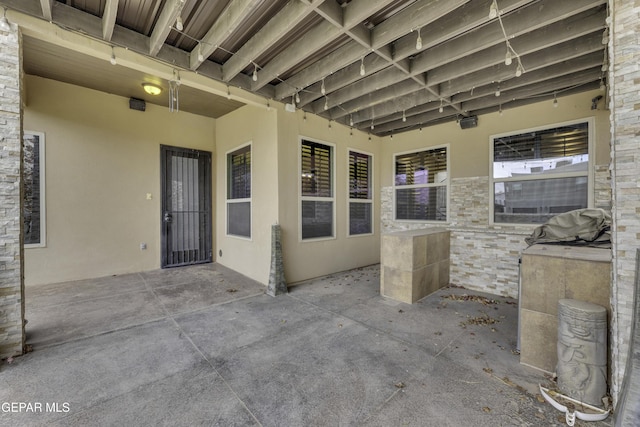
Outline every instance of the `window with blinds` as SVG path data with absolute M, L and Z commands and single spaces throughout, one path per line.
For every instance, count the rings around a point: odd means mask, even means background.
M 333 146 L 303 139 L 301 143 L 300 181 L 301 189 L 301 239 L 329 238 L 334 236 L 334 200 L 333 177 Z
M 493 223 L 509 223 L 532 224 L 544 223 L 557 214 L 588 207 L 589 201 L 589 145 L 589 120 L 579 123 L 555 126 L 544 129 L 499 136 L 492 139 Z
M 251 143 L 234 151 L 227 154 L 227 234 L 247 238 L 251 238 Z
M 447 221 L 448 167 L 448 147 L 444 146 L 427 150 L 394 155 L 395 167 L 395 178 L 394 182 L 395 198 L 395 220 L 436 221 Z
M 373 234 L 372 217 L 372 156 L 368 154 L 349 150 L 349 235 Z

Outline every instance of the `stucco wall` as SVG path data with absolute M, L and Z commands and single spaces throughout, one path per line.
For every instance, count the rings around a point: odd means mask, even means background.
M 183 112 L 170 113 L 168 108 L 148 104 L 145 112 L 129 109 L 129 99 L 33 76 L 26 76 L 27 92 L 24 125 L 25 130 L 44 132 L 46 144 L 46 195 L 47 247 L 25 249 L 25 280 L 27 285 L 56 282 L 149 270 L 160 267 L 160 144 L 213 151 L 215 138 L 215 120 Z M 141 250 L 139 243 L 147 243 L 147 250 Z M 147 192 L 153 196 L 151 200 L 146 199 Z
M 446 144 L 450 147 L 449 221 L 446 225 L 451 231 L 451 282 L 470 288 L 515 297 L 518 292 L 518 260 L 520 251 L 525 248 L 524 237 L 530 234 L 535 226 L 501 226 L 489 224 L 490 188 L 489 184 L 490 158 L 490 135 L 529 129 L 582 118 L 594 117 L 595 133 L 594 187 L 593 191 L 594 207 L 610 208 L 610 191 L 606 188 L 610 181 L 608 172 L 609 154 L 608 111 L 603 109 L 603 102 L 598 110 L 591 110 L 591 99 L 602 92 L 596 91 L 558 98 L 559 106 L 554 109 L 550 100 L 511 110 L 504 110 L 502 117 L 497 113 L 480 116 L 477 128 L 461 130 L 456 123 L 449 123 L 387 138 L 383 138 L 381 150 L 384 161 L 382 165 L 382 232 L 434 226 L 428 223 L 396 221 L 393 216 L 393 154 L 397 153 Z
M 216 125 L 216 157 L 214 174 L 216 178 L 216 192 L 217 206 L 215 219 L 217 240 L 215 253 L 216 261 L 266 285 L 269 278 L 271 238 L 271 225 L 278 222 L 278 185 L 277 116 L 275 109 L 268 110 L 264 108 L 245 106 L 218 119 Z M 251 160 L 252 184 L 251 191 L 251 207 L 252 221 L 251 240 L 227 235 L 226 180 L 227 175 L 226 154 L 248 143 L 252 145 Z
M 354 130 L 352 136 L 348 127 L 332 122 L 330 129 L 326 119 L 307 114 L 305 121 L 303 111 L 291 113 L 279 109 L 278 114 L 279 189 L 280 222 L 282 229 L 282 243 L 286 279 L 289 284 L 319 276 L 379 262 L 380 222 L 379 198 L 381 159 L 379 152 L 379 139 L 374 137 L 370 141 L 367 134 Z M 335 153 L 336 177 L 334 185 L 336 209 L 336 238 L 318 241 L 301 241 L 299 234 L 300 203 L 299 199 L 300 173 L 298 159 L 300 155 L 300 136 L 321 142 L 335 144 Z M 348 152 L 349 148 L 373 154 L 374 216 L 373 214 L 374 234 L 366 236 L 347 237 L 348 215 Z

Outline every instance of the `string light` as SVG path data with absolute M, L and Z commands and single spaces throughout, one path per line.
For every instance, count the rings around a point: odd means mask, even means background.
M 420 32 L 421 32 L 421 28 L 419 28 L 417 29 L 418 35 L 416 42 L 416 50 L 421 50 L 423 46 L 422 44 L 422 40 Z
M 403 122 L 406 122 L 407 120 L 405 112 L 405 110 L 403 110 L 402 119 Z
M 295 96 L 295 100 L 298 105 L 301 101 L 300 98 L 299 93 L 300 92 L 296 91 Z
M 362 57 L 361 60 L 360 70 L 360 74 L 361 76 L 365 76 L 366 72 L 364 62 L 364 57 Z
M 183 21 L 180 15 L 178 15 L 176 19 L 176 29 L 179 31 L 183 31 L 184 27 L 183 25 Z
M 0 19 L 0 30 L 7 32 L 11 31 L 11 26 L 7 18 L 6 17 L 6 9 L 3 9 L 3 15 Z
M 556 94 L 556 92 L 554 92 L 554 96 L 553 107 L 556 108 L 558 107 L 558 102 Z
M 254 68 L 254 70 L 252 74 L 252 80 L 255 82 L 257 82 L 258 78 L 258 74 L 257 72 L 258 68 L 256 64 L 254 63 L 253 62 Z
M 328 100 L 328 99 L 325 95 L 324 111 L 325 109 L 325 111 L 329 109 Z
M 507 50 L 505 56 L 505 65 L 508 66 L 512 64 L 512 56 L 510 43 L 507 40 Z
M 371 130 L 374 130 L 375 128 L 373 121 L 373 119 L 372 119 L 370 127 Z
M 439 110 L 439 113 L 443 113 L 443 99 L 441 99 Z
M 325 81 L 323 77 L 321 85 L 321 93 L 323 96 L 326 95 Z
M 520 77 L 524 72 L 524 69 L 519 59 L 518 60 L 518 65 L 515 74 L 516 77 Z
M 349 120 L 350 127 L 353 127 L 354 125 L 354 123 L 352 115 L 350 115 L 350 122 Z
M 114 52 L 114 48 L 112 46 L 112 50 L 110 60 L 111 65 L 116 65 L 117 63 L 116 57 Z
M 498 97 L 501 95 L 500 87 L 500 83 L 498 83 L 497 90 L 495 92 L 495 96 Z

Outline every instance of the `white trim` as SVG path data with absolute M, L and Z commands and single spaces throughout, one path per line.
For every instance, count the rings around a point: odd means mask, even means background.
M 39 156 L 40 166 L 39 170 L 40 190 L 40 243 L 30 244 L 25 244 L 23 245 L 25 249 L 38 248 L 42 248 L 46 247 L 46 222 L 46 153 L 45 134 L 42 132 L 23 130 L 23 140 L 25 135 L 31 135 L 38 136 L 39 140 Z
M 551 129 L 565 126 L 569 126 L 586 122 L 588 126 L 588 148 L 587 183 L 587 207 L 592 208 L 594 205 L 594 179 L 595 159 L 595 117 L 589 117 L 545 125 L 503 133 L 490 135 L 489 142 L 489 226 L 510 226 L 527 227 L 533 229 L 541 224 L 521 223 L 503 223 L 494 221 L 495 215 L 494 209 L 495 199 L 494 156 L 494 140 L 498 138 Z M 552 173 L 544 176 L 540 175 L 536 175 L 506 178 L 497 180 L 497 182 L 506 182 L 577 177 L 585 176 L 585 172 L 570 172 L 566 173 Z
M 450 204 L 451 164 L 450 160 L 451 152 L 449 143 L 415 149 L 407 151 L 393 153 L 392 158 L 392 195 L 393 221 L 403 223 L 430 224 L 435 224 L 440 225 L 449 224 L 450 218 Z M 427 151 L 436 150 L 442 148 L 446 148 L 446 177 L 445 184 L 432 183 L 428 184 L 418 184 L 397 186 L 395 182 L 396 172 L 396 157 L 400 155 L 416 153 Z M 446 221 L 398 219 L 396 209 L 396 189 L 426 188 L 430 188 L 433 187 L 446 187 Z
M 252 141 L 250 141 L 225 152 L 224 163 L 225 161 L 225 186 L 224 190 L 225 198 L 225 236 L 231 238 L 247 241 L 253 241 L 253 203 L 252 201 L 254 193 L 253 178 L 253 166 L 254 162 L 252 145 Z M 249 146 L 251 158 L 250 169 L 250 178 L 251 196 L 250 198 L 236 199 L 229 199 L 229 181 L 229 175 L 228 156 L 233 153 L 246 147 Z M 245 203 L 250 202 L 250 235 L 249 237 L 232 234 L 229 234 L 229 216 L 228 212 L 230 203 Z
M 372 153 L 357 149 L 347 147 L 347 159 L 346 166 L 347 164 L 346 195 L 346 209 L 347 229 L 346 227 L 347 238 L 355 237 L 355 238 L 375 235 L 375 211 L 374 170 L 375 166 L 374 163 L 374 154 Z M 350 157 L 350 152 L 353 152 L 369 156 L 370 166 L 369 174 L 370 176 L 369 189 L 370 199 L 350 199 L 350 183 L 349 179 Z M 353 234 L 350 233 L 351 218 L 350 217 L 350 203 L 356 203 L 371 204 L 371 233 Z
M 337 220 L 336 215 L 336 159 L 337 153 L 336 144 L 301 135 L 298 136 L 297 164 L 297 170 L 295 175 L 297 180 L 298 196 L 297 207 L 298 205 L 298 241 L 302 243 L 332 240 L 337 240 L 336 225 Z M 302 144 L 303 140 L 328 146 L 331 148 L 331 197 L 324 197 L 302 196 L 302 183 L 301 179 L 302 159 Z M 332 202 L 332 236 L 313 238 L 302 239 L 302 200 L 307 201 L 315 201 Z

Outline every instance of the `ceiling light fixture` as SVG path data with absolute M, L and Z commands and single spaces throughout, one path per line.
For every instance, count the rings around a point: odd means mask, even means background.
M 360 74 L 361 76 L 365 76 L 366 72 L 364 62 L 364 57 L 362 57 L 361 62 L 360 70 Z
M 11 26 L 7 18 L 6 17 L 6 9 L 3 9 L 3 15 L 0 19 L 0 30 L 7 32 L 11 31 Z
M 183 21 L 180 15 L 178 15 L 176 19 L 176 29 L 179 31 L 183 31 L 184 27 L 183 25 Z
M 416 50 L 421 50 L 423 46 L 422 44 L 422 40 L 420 32 L 421 32 L 421 28 L 419 28 L 417 29 L 418 35 L 416 42 Z
M 145 92 L 150 95 L 155 96 L 159 95 L 162 91 L 162 88 L 154 83 L 145 82 L 141 84 Z

